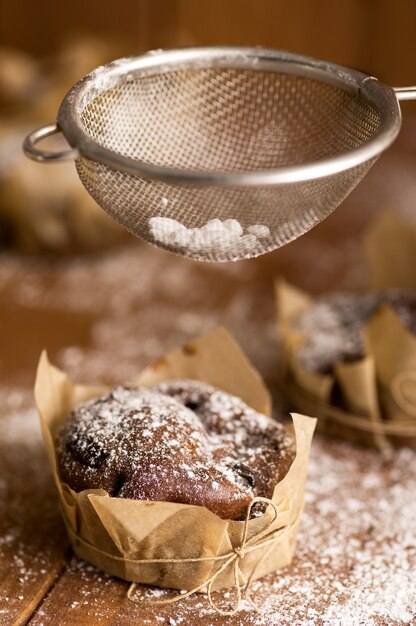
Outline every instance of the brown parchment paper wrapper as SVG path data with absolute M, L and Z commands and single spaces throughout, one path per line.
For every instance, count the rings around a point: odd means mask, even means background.
M 366 328 L 364 334 L 366 349 L 373 357 L 377 376 L 380 399 L 384 414 L 387 419 L 399 423 L 407 423 L 416 425 L 416 337 L 406 329 L 390 306 L 384 304 L 372 318 Z
M 389 307 L 385 307 L 375 318 L 368 327 L 366 335 L 367 349 L 374 354 L 379 375 L 379 391 L 384 409 L 389 419 L 407 425 L 411 430 L 416 422 L 416 338 L 404 328 Z M 406 219 L 404 215 L 390 209 L 383 212 L 370 229 L 366 238 L 366 251 L 370 268 L 370 285 L 377 289 L 393 287 L 411 288 L 416 289 L 416 222 Z M 383 333 L 383 342 L 379 341 L 379 333 Z M 412 443 L 416 446 L 416 433 Z M 403 442 L 408 444 L 408 438 L 404 437 Z
M 296 328 L 296 319 L 314 305 L 314 300 L 311 296 L 281 280 L 276 283 L 277 313 L 278 327 L 284 350 L 283 375 L 289 396 L 295 407 L 318 415 L 318 428 L 324 432 L 357 442 L 387 448 L 393 443 L 416 445 L 416 339 L 404 326 L 393 309 L 387 305 L 382 306 L 371 319 L 363 331 L 364 337 L 365 355 L 356 361 L 336 364 L 330 373 L 323 374 L 307 370 L 296 357 L 299 349 L 308 337 Z
M 130 581 L 179 589 L 193 589 L 204 582 L 224 562 L 212 560 L 189 563 L 137 563 L 136 560 L 213 557 L 226 554 L 241 545 L 244 522 L 223 520 L 204 507 L 164 502 L 142 501 L 111 497 L 103 490 L 88 490 L 77 493 L 60 481 L 55 454 L 54 437 L 60 424 L 77 404 L 106 392 L 105 388 L 74 385 L 65 374 L 49 363 L 47 356 L 43 352 L 38 368 L 35 389 L 35 396 L 45 443 L 57 488 L 64 519 L 72 546 L 78 555 L 109 573 Z M 173 351 L 146 369 L 137 379 L 137 385 L 152 385 L 171 378 L 190 378 L 202 380 L 239 396 L 254 409 L 270 414 L 270 397 L 259 376 L 230 335 L 223 329 L 218 329 Z M 300 515 L 303 507 L 304 491 L 310 446 L 316 420 L 300 415 L 292 415 L 296 441 L 296 457 L 289 471 L 282 481 L 276 485 L 272 499 L 279 512 L 270 529 L 280 529 L 274 547 L 261 562 L 255 573 L 254 579 L 289 564 L 293 554 Z M 239 562 L 243 584 L 267 548 L 262 547 L 245 555 Z M 269 526 L 273 518 L 269 507 L 264 515 L 248 521 L 248 539 Z M 233 570 L 230 566 L 216 578 L 213 590 L 234 586 Z
M 409 287 L 416 288 L 416 222 L 411 222 L 392 210 L 385 210 L 373 224 L 367 234 L 365 244 L 366 254 L 370 268 L 370 287 L 377 289 L 392 287 Z

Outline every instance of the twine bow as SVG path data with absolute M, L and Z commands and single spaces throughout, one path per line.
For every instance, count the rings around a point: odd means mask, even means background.
M 223 555 L 208 557 L 154 559 L 130 559 L 113 555 L 99 549 L 83 539 L 66 524 L 68 532 L 73 539 L 112 559 L 137 564 L 176 564 L 206 562 L 222 562 L 220 566 L 203 582 L 185 593 L 178 594 L 172 597 L 161 600 L 139 600 L 133 596 L 138 583 L 132 583 L 129 588 L 127 594 L 128 599 L 134 603 L 165 604 L 175 603 L 202 590 L 206 587 L 208 600 L 212 609 L 222 615 L 233 615 L 239 610 L 243 597 L 258 612 L 262 611 L 250 597 L 249 592 L 250 586 L 259 567 L 270 553 L 276 542 L 287 525 L 272 528 L 278 516 L 278 509 L 275 503 L 269 499 L 261 497 L 256 497 L 251 501 L 246 513 L 243 530 L 241 544 Z M 237 597 L 235 606 L 230 610 L 223 610 L 214 603 L 212 596 L 212 589 L 216 580 L 227 568 L 233 566 L 234 586 Z M 248 539 L 248 529 L 253 507 L 260 503 L 266 504 L 272 508 L 273 514 L 271 518 L 263 529 Z M 268 547 L 256 562 L 243 588 L 240 583 L 241 572 L 240 567 L 240 562 L 247 554 Z
M 269 499 L 261 497 L 256 497 L 251 501 L 246 513 L 241 544 L 235 547 L 229 552 L 223 555 L 215 557 L 204 557 L 177 559 L 163 559 L 143 561 L 149 563 L 179 563 L 213 561 L 224 561 L 217 570 L 199 585 L 184 593 L 166 599 L 153 601 L 137 600 L 133 596 L 138 583 L 132 583 L 127 593 L 128 600 L 136 603 L 163 604 L 174 603 L 194 594 L 206 587 L 208 600 L 211 608 L 221 615 L 228 616 L 238 613 L 243 597 L 257 612 L 261 612 L 261 608 L 252 600 L 249 594 L 249 590 L 255 574 L 261 564 L 267 557 L 286 525 L 271 529 L 278 515 L 277 505 Z M 219 575 L 230 566 L 233 566 L 234 580 L 234 586 L 237 596 L 236 606 L 230 610 L 222 610 L 214 602 L 212 596 L 212 588 Z M 263 530 L 247 539 L 248 525 L 253 507 L 259 503 L 263 503 L 272 507 L 273 517 Z M 267 546 L 268 547 L 255 564 L 242 590 L 240 583 L 240 577 L 241 571 L 239 565 L 240 561 L 249 553 Z

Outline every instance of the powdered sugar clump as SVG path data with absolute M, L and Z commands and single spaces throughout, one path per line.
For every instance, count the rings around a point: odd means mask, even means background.
M 192 252 L 221 254 L 227 252 L 245 253 L 254 250 L 260 240 L 271 236 L 268 226 L 259 224 L 247 226 L 246 233 L 240 223 L 234 219 L 227 219 L 223 221 L 219 219 L 211 219 L 203 227 L 189 228 L 176 220 L 165 217 L 157 216 L 149 219 L 149 230 L 153 239 L 171 247 L 181 249 L 186 249 Z

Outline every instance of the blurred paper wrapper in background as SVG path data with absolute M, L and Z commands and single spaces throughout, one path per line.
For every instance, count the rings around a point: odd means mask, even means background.
M 392 210 L 387 210 L 373 224 L 366 237 L 366 250 L 370 268 L 370 286 L 376 289 L 392 287 L 407 287 L 416 288 L 416 211 L 412 220 Z
M 392 442 L 401 445 L 416 445 L 416 337 L 403 323 L 396 311 L 387 304 L 381 305 L 362 328 L 364 354 L 352 361 L 341 361 L 333 365 L 330 371 L 320 372 L 306 368 L 299 357 L 299 351 L 308 339 L 308 334 L 301 332 L 298 326 L 298 320 L 315 306 L 316 301 L 313 296 L 280 280 L 276 285 L 278 329 L 284 345 L 283 375 L 288 389 L 288 394 L 296 408 L 313 412 L 319 416 L 318 427 L 325 432 L 361 443 L 375 445 L 381 449 L 389 447 Z M 386 211 L 371 225 L 366 238 L 366 247 L 370 269 L 370 284 L 369 291 L 387 288 L 416 288 L 416 225 L 393 211 Z
M 128 235 L 100 209 L 79 183 L 73 163 L 57 164 L 46 167 L 41 167 L 25 158 L 20 147 L 24 137 L 30 127 L 55 119 L 58 108 L 63 96 L 78 79 L 97 66 L 113 58 L 119 53 L 112 45 L 100 40 L 89 38 L 76 41 L 65 47 L 52 59 L 36 60 L 20 52 L 4 49 L 0 53 L 0 246 L 10 246 L 25 252 L 42 252 L 69 253 L 103 249 L 128 239 Z

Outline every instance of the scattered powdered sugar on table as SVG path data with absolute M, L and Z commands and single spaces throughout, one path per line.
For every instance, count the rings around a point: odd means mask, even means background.
M 266 600 L 265 614 L 258 624 L 277 624 L 337 626 L 354 626 L 382 624 L 416 624 L 416 528 L 414 522 L 416 518 L 416 453 L 405 448 L 384 458 L 371 451 L 354 451 L 346 444 L 333 444 L 331 453 L 325 453 L 322 440 L 315 444 L 310 467 L 310 476 L 307 488 L 307 505 L 302 522 L 299 545 L 293 565 L 272 583 L 271 596 Z M 287 623 L 286 593 L 295 601 L 294 619 Z M 259 591 L 267 592 L 267 584 L 258 581 L 257 586 Z
M 188 250 L 201 253 L 206 252 L 222 253 L 231 251 L 240 252 L 247 252 L 254 249 L 260 240 L 270 236 L 270 229 L 265 225 L 258 224 L 248 226 L 245 233 L 240 223 L 234 219 L 227 219 L 223 221 L 219 219 L 211 219 L 203 227 L 188 228 L 177 220 L 165 217 L 156 216 L 149 219 L 149 230 L 154 240 L 175 248 Z

